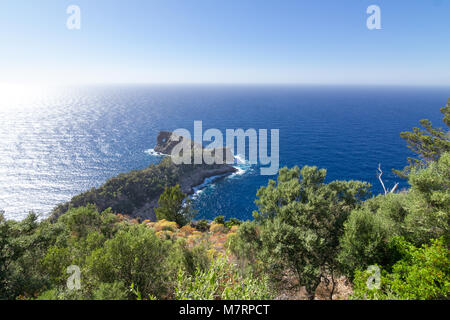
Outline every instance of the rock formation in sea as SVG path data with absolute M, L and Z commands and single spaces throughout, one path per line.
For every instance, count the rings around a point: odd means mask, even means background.
M 157 143 L 153 150 L 159 153 L 167 155 L 171 155 L 174 148 L 178 145 L 184 145 L 188 149 L 192 150 L 192 152 L 198 151 L 203 152 L 203 151 L 208 152 L 213 155 L 218 154 L 224 164 L 231 159 L 231 163 L 234 163 L 234 156 L 228 147 L 223 147 L 211 149 L 204 149 L 201 144 L 185 137 L 181 136 L 169 131 L 160 131 L 157 137 Z

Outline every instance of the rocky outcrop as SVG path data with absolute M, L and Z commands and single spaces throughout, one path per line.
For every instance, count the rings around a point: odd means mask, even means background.
M 223 163 L 225 164 L 216 164 L 206 165 L 208 164 L 190 165 L 184 167 L 187 168 L 191 168 L 194 170 L 182 170 L 185 172 L 180 177 L 179 182 L 182 192 L 192 195 L 194 187 L 202 184 L 206 178 L 209 178 L 215 176 L 220 176 L 236 172 L 236 168 L 230 165 Z M 195 149 L 207 152 L 214 156 L 217 153 L 224 156 L 222 162 L 226 162 L 226 159 L 234 159 L 234 157 L 228 148 L 204 149 L 201 144 L 193 141 L 185 137 L 181 136 L 169 131 L 161 131 L 157 138 L 157 143 L 154 149 L 155 151 L 163 154 L 170 155 L 177 144 L 182 144 L 186 146 L 187 150 L 192 150 L 193 153 Z
M 157 137 L 157 143 L 154 149 L 155 151 L 169 156 L 172 152 L 173 148 L 179 144 L 185 144 L 193 148 L 202 148 L 201 145 L 187 138 L 168 131 L 161 131 Z
M 178 145 L 184 146 L 186 150 L 206 152 L 214 157 L 216 154 L 221 156 L 221 162 L 225 163 L 231 159 L 231 165 L 234 161 L 234 156 L 230 149 L 226 147 L 217 148 L 213 149 L 203 149 L 203 146 L 199 143 L 195 142 L 192 140 L 169 131 L 161 131 L 157 137 L 157 143 L 155 147 L 154 146 L 154 151 L 167 155 L 171 155 L 174 148 Z

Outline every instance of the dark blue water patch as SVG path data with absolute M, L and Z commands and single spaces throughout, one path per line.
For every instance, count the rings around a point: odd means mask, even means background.
M 399 133 L 418 125 L 419 119 L 429 118 L 437 125 L 442 126 L 440 110 L 450 95 L 450 88 L 412 87 L 241 86 L 96 86 L 90 87 L 67 88 L 34 103 L 0 110 L 4 125 L 0 129 L 0 208 L 5 210 L 8 218 L 22 218 L 29 209 L 47 213 L 57 204 L 92 187 L 97 187 L 118 173 L 144 168 L 161 159 L 144 152 L 154 146 L 159 131 L 185 128 L 193 132 L 193 120 L 203 120 L 203 129 L 216 128 L 221 130 L 241 128 L 280 129 L 280 166 L 315 165 L 328 170 L 327 180 L 348 179 L 362 180 L 373 184 L 373 193 L 383 191 L 375 175 L 379 162 L 384 170 L 383 178 L 388 187 L 399 181 L 402 189 L 408 185 L 393 174 L 390 169 L 405 167 L 407 157 L 411 155 Z M 219 180 L 199 194 L 194 203 L 199 212 L 198 217 L 211 219 L 218 214 L 248 220 L 255 207 L 254 202 L 258 188 L 274 176 L 260 176 L 257 165 L 244 174 Z

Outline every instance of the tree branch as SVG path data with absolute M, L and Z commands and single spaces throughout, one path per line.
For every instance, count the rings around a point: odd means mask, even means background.
M 383 182 L 381 176 L 382 178 L 383 171 L 381 169 L 381 164 L 379 164 L 378 168 L 379 174 L 378 172 L 377 176 L 383 188 L 385 195 L 388 193 Z
M 381 176 L 382 178 L 383 171 L 381 170 L 381 166 L 379 163 L 378 169 L 379 173 L 378 171 L 377 176 L 383 188 L 385 196 L 386 195 L 389 193 L 394 193 L 398 187 L 399 183 L 396 183 L 392 189 L 393 190 L 386 189 L 386 188 L 383 182 Z

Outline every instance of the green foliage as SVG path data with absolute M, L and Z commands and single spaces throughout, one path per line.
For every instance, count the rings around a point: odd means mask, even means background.
M 413 168 L 409 175 L 410 190 L 406 193 L 382 195 L 365 202 L 362 208 L 353 210 L 345 225 L 345 232 L 341 240 L 341 250 L 339 258 L 348 276 L 352 277 L 354 269 L 364 269 L 369 265 L 380 264 L 389 269 L 398 259 L 397 252 L 388 245 L 395 236 L 402 236 L 417 246 L 429 243 L 431 239 L 444 237 L 445 242 L 449 243 L 450 195 L 450 153 L 444 153 L 437 162 L 432 162 L 425 168 Z
M 186 274 L 193 275 L 197 269 L 204 271 L 209 267 L 210 263 L 210 259 L 208 253 L 209 248 L 205 243 L 190 248 L 187 244 L 185 239 L 183 238 L 177 240 L 172 249 L 170 255 L 169 259 L 170 267 L 173 270 L 180 269 L 178 270 L 183 270 Z
M 235 218 L 230 218 L 229 220 L 225 221 L 224 225 L 225 225 L 226 228 L 230 229 L 234 226 L 239 226 L 241 223 L 241 221 Z
M 260 210 L 254 213 L 255 221 L 261 224 L 261 234 L 257 242 L 262 243 L 261 260 L 266 261 L 272 280 L 281 281 L 290 273 L 296 277 L 299 285 L 305 286 L 310 299 L 314 299 L 315 291 L 323 276 L 327 274 L 334 274 L 338 269 L 337 255 L 339 244 L 339 239 L 343 233 L 345 221 L 351 210 L 359 206 L 361 200 L 367 196 L 369 191 L 369 184 L 357 181 L 334 181 L 325 185 L 326 170 L 306 166 L 301 170 L 297 167 L 290 169 L 284 168 L 280 170 L 277 182 L 271 180 L 267 187 L 262 187 L 257 194 L 259 198 L 256 202 Z
M 415 300 L 448 299 L 450 296 L 450 259 L 449 252 L 442 239 L 431 241 L 431 245 L 424 245 L 418 248 L 409 243 L 399 236 L 392 239 L 392 244 L 398 251 L 402 255 L 402 259 L 395 263 L 390 273 L 385 271 L 381 274 L 381 285 L 379 289 L 374 288 L 370 290 L 367 289 L 368 272 L 358 270 L 355 274 L 354 299 L 378 299 L 383 300 L 388 299 Z
M 216 216 L 213 221 L 217 224 L 221 224 L 224 225 L 225 223 L 225 216 Z
M 450 98 L 448 98 L 447 103 L 445 107 L 441 108 L 441 111 L 444 115 L 443 122 L 448 126 L 450 126 Z
M 406 210 L 410 213 L 405 217 L 405 237 L 416 245 L 428 243 L 430 239 L 437 238 L 444 236 L 447 244 L 449 241 L 450 231 L 449 227 L 450 217 L 450 153 L 444 153 L 438 161 L 430 163 L 428 167 L 424 169 L 413 169 L 409 176 L 409 182 L 411 186 L 405 206 Z
M 235 218 L 232 218 L 226 221 L 225 218 L 225 216 L 216 216 L 213 221 L 216 224 L 224 225 L 227 229 L 231 229 L 231 227 L 235 226 L 239 226 L 241 223 L 241 221 Z
M 209 222 L 207 220 L 203 219 L 197 221 L 192 223 L 192 227 L 196 228 L 198 231 L 205 232 L 209 230 Z
M 429 162 L 436 161 L 440 158 L 440 156 L 446 152 L 450 152 L 450 132 L 439 128 L 434 128 L 429 120 L 424 119 L 420 121 L 422 129 L 415 127 L 412 132 L 403 132 L 399 135 L 408 143 L 408 148 L 418 155 L 418 158 L 408 158 L 409 165 L 402 171 L 394 170 L 394 172 L 401 176 L 406 178 L 411 170 L 414 168 L 424 168 Z M 449 98 L 445 107 L 441 108 L 441 112 L 444 116 L 443 121 L 447 127 L 450 127 L 450 98 Z
M 44 275 L 43 277 L 39 261 L 49 246 L 56 241 L 56 235 L 58 232 L 58 227 L 52 225 L 47 222 L 39 223 L 37 215 L 31 212 L 25 219 L 19 222 L 4 219 L 3 215 L 0 215 L 0 299 L 12 299 L 20 295 L 27 297 L 33 297 L 39 289 L 48 284 L 48 278 Z
M 7 221 L 0 215 L 0 258 L 2 263 L 0 267 L 0 287 L 2 299 L 14 299 L 18 297 L 28 299 L 60 300 L 71 299 L 137 299 L 136 291 L 142 299 L 165 298 L 172 296 L 178 270 L 193 274 L 197 268 L 204 270 L 210 265 L 206 247 L 198 246 L 191 248 L 180 242 L 174 243 L 158 238 L 153 231 L 144 224 L 138 225 L 121 222 L 108 210 L 99 213 L 94 205 L 85 207 L 73 208 L 53 223 L 46 221 L 38 222 L 36 215 L 32 214 L 21 222 Z M 81 270 L 81 290 L 68 291 L 66 283 L 69 276 L 66 268 L 71 265 L 78 265 Z M 133 285 L 134 291 L 129 289 Z
M 387 265 L 391 264 L 394 254 L 387 244 L 391 238 L 399 233 L 398 227 L 393 219 L 389 215 L 389 210 L 385 211 L 387 205 L 391 204 L 400 198 L 398 195 L 389 194 L 366 201 L 362 208 L 353 210 L 344 225 L 345 232 L 341 238 L 341 250 L 338 257 L 342 268 L 348 276 L 352 276 L 355 269 L 364 269 L 371 265 L 378 264 Z
M 179 185 L 172 187 L 166 187 L 165 191 L 162 193 L 158 202 L 159 207 L 154 209 L 158 220 L 167 219 L 165 220 L 177 222 L 176 223 L 181 226 L 187 224 L 191 220 L 193 216 L 193 212 L 191 209 L 189 199 L 185 201 L 186 195 L 182 193 Z
M 117 230 L 116 223 L 118 219 L 109 208 L 102 212 L 100 214 L 94 205 L 90 204 L 89 206 L 71 209 L 60 218 L 59 222 L 65 225 L 71 233 L 71 234 L 80 238 L 86 237 L 90 232 L 97 232 L 101 233 L 107 237 L 110 237 Z
M 251 222 L 247 221 L 247 222 L 242 223 L 237 231 L 236 236 L 231 238 L 228 243 L 228 247 L 234 255 L 238 258 L 241 268 L 244 268 L 249 265 L 254 266 L 257 262 L 260 251 L 262 247 L 262 243 L 260 239 L 260 233 L 257 226 L 255 222 Z
M 229 300 L 254 300 L 271 299 L 272 297 L 268 282 L 265 277 L 259 279 L 250 275 L 245 277 L 241 276 L 237 268 L 226 260 L 226 258 L 219 258 L 214 260 L 208 269 L 204 271 L 197 269 L 194 275 L 188 275 L 181 271 L 179 272 L 177 285 L 175 289 L 176 294 L 175 296 L 177 300 L 220 300 L 224 299 Z
M 93 292 L 93 299 L 96 300 L 126 300 L 127 298 L 127 291 L 125 286 L 122 282 L 118 281 L 111 283 L 100 283 L 100 284 L 97 289 Z
M 167 293 L 170 271 L 167 266 L 170 249 L 170 243 L 160 239 L 156 236 L 152 230 L 142 225 L 128 227 L 126 230 L 120 230 L 113 239 L 107 240 L 103 246 L 94 250 L 88 258 L 87 263 L 88 267 L 91 271 L 93 278 L 99 282 L 111 283 L 119 279 L 123 281 L 126 286 L 134 285 L 144 297 L 151 295 L 160 297 L 164 297 Z
M 48 290 L 39 295 L 36 299 L 37 300 L 84 300 L 87 298 L 86 297 L 83 291 L 77 290 L 72 290 L 72 291 L 65 288 L 61 288 L 57 289 L 54 289 Z

